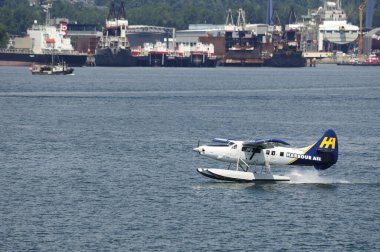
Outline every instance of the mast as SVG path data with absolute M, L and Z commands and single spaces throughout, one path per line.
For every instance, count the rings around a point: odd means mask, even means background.
M 359 25 L 360 23 L 359 30 L 358 47 L 358 55 L 361 55 L 363 52 L 363 15 L 366 7 L 367 1 L 368 0 L 363 0 L 358 9 L 359 9 Z
M 267 11 L 266 24 L 271 25 L 273 25 L 273 7 L 272 0 L 268 0 L 267 5 Z
M 47 1 L 47 4 L 43 5 L 42 4 L 43 10 L 45 13 L 46 11 L 45 21 L 45 25 L 48 26 L 50 22 L 51 17 L 50 12 L 51 7 L 52 9 L 52 3 L 49 1 Z

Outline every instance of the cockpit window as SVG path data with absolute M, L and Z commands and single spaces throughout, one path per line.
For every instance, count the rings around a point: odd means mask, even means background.
M 242 147 L 242 151 L 246 152 L 250 152 L 253 150 L 249 147 Z
M 243 145 L 242 150 L 242 151 L 247 152 L 260 153 L 261 151 L 262 150 L 258 148 L 244 147 Z
M 236 149 L 237 147 L 236 143 L 232 148 L 232 149 Z

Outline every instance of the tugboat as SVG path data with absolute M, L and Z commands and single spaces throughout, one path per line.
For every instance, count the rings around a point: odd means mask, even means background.
M 148 52 L 149 58 L 149 65 L 158 67 L 159 66 L 165 66 L 168 57 L 169 51 L 167 47 L 167 46 L 160 42 L 157 42 L 153 47 L 151 51 Z
M 95 64 L 98 66 L 121 66 L 125 67 L 132 66 L 138 66 L 137 58 L 132 56 L 132 52 L 127 36 L 128 21 L 126 18 L 124 7 L 124 2 L 121 2 L 121 6 L 117 9 L 112 1 L 112 5 L 104 27 L 103 28 L 103 34 L 96 49 L 95 54 Z
M 271 57 L 265 59 L 264 66 L 275 67 L 306 67 L 306 60 L 303 56 L 303 52 L 300 49 L 301 34 L 299 28 L 293 28 L 298 26 L 289 24 L 286 27 L 284 32 L 274 44 L 274 50 Z M 289 16 L 293 13 L 293 9 L 289 15 Z
M 190 48 L 190 66 L 197 67 L 215 67 L 217 62 L 216 57 L 214 54 L 214 46 L 211 44 L 203 44 L 199 42 L 198 43 Z

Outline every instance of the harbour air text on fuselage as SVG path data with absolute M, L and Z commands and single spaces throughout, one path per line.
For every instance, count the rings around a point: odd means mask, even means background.
M 286 142 L 277 138 L 241 141 L 228 139 L 215 138 L 210 144 L 199 146 L 193 149 L 201 155 L 220 161 L 232 164 L 236 164 L 236 169 L 222 169 L 198 168 L 198 172 L 207 177 L 222 180 L 247 182 L 252 181 L 289 181 L 290 177 L 276 175 L 272 175 L 270 171 L 271 165 L 286 165 L 313 166 L 318 170 L 325 170 L 337 162 L 338 158 L 338 140 L 334 131 L 330 129 L 326 131 L 322 137 L 315 143 L 303 148 L 293 148 Z M 265 167 L 265 172 L 261 173 L 248 171 L 251 165 Z

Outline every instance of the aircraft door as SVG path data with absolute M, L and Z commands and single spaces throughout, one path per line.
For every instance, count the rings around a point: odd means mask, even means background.
M 256 164 L 263 160 L 262 150 L 260 148 L 252 147 L 242 147 L 243 155 L 241 158 L 246 162 L 250 164 Z
M 265 156 L 265 152 L 262 148 L 260 151 L 260 153 L 256 154 L 256 163 L 259 164 L 263 164 L 265 161 L 266 160 Z
M 236 143 L 235 143 L 231 145 L 230 148 L 230 158 L 231 156 L 233 160 L 230 161 L 236 162 L 238 160 L 239 156 L 238 147 Z
M 266 155 L 267 159 L 267 162 L 268 160 L 270 164 L 273 164 L 277 162 L 276 154 L 277 156 L 277 151 L 274 150 L 274 149 L 265 150 L 268 152 L 269 150 L 269 155 Z
M 272 163 L 273 159 L 273 156 L 270 154 L 272 154 L 272 150 L 268 149 L 264 149 L 266 150 L 262 150 L 262 158 L 263 158 L 261 163 L 263 164 L 268 163 Z

